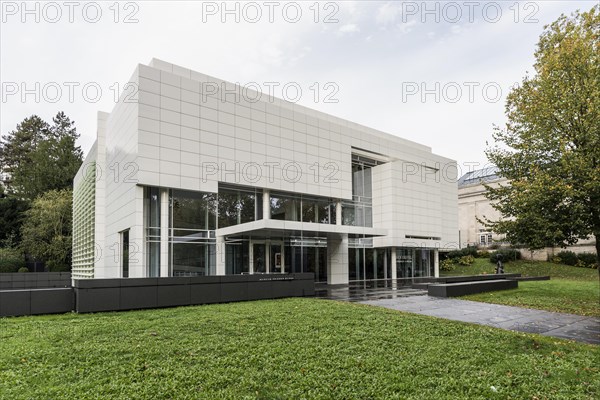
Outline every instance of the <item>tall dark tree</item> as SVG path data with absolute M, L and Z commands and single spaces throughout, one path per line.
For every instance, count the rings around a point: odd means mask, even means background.
M 33 115 L 25 119 L 17 125 L 16 129 L 3 136 L 0 142 L 0 162 L 2 183 L 7 193 L 15 192 L 15 177 L 19 180 L 23 180 L 22 173 L 19 172 L 23 169 L 32 170 L 32 154 L 43 140 L 47 139 L 50 132 L 50 126 L 37 115 Z
M 488 197 L 502 214 L 499 221 L 488 221 L 488 226 L 498 233 L 504 233 L 510 242 L 525 245 L 532 250 L 549 246 L 566 246 L 574 244 L 579 240 L 594 236 L 596 240 L 596 248 L 600 258 L 600 6 L 594 6 L 590 11 L 561 17 L 544 29 L 537 46 L 534 76 L 528 77 L 508 95 L 506 107 L 507 123 L 504 129 L 497 128 L 494 133 L 495 145 L 486 151 L 489 160 L 498 166 L 500 174 L 510 180 L 510 184 L 497 188 L 488 187 Z
M 73 123 L 63 112 L 59 112 L 53 119 L 53 126 L 48 124 L 36 116 L 28 118 L 18 125 L 16 130 L 3 137 L 2 147 L 0 151 L 0 159 L 5 186 L 9 195 L 24 199 L 32 200 L 50 190 L 59 190 L 72 187 L 72 180 L 82 163 L 83 155 L 81 148 L 75 144 L 79 136 Z

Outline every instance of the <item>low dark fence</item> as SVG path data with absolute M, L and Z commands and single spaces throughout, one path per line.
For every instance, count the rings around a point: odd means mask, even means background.
M 76 280 L 74 286 L 77 312 L 90 312 L 124 310 L 218 303 L 277 298 L 310 296 L 314 295 L 314 275 L 310 273 L 296 274 L 235 275 L 223 276 L 148 278 L 102 279 Z
M 314 274 L 310 273 L 301 274 L 279 274 L 153 278 L 93 279 L 75 280 L 74 287 L 60 288 L 0 290 L 0 316 L 11 316 L 62 313 L 72 311 L 83 313 L 92 312 L 128 310 L 193 305 L 291 297 L 314 296 Z
M 8 290 L 0 291 L 0 317 L 7 316 L 17 316 L 30 315 L 49 314 L 71 312 L 74 308 L 74 295 L 73 288 L 67 288 L 28 289 L 16 290 Z
M 71 287 L 71 272 L 27 272 L 25 273 L 0 273 L 0 290 L 40 289 L 41 288 L 66 288 Z

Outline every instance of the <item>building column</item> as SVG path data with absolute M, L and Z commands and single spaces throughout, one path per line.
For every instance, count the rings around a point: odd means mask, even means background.
M 339 199 L 336 203 L 336 225 L 342 225 L 342 205 L 340 200 Z
M 169 227 L 170 223 L 169 218 L 169 196 L 168 189 L 160 189 L 160 239 L 160 264 L 159 277 L 169 277 Z M 149 274 L 149 270 L 145 273 Z
M 435 277 L 439 277 L 439 249 L 435 249 L 434 252 L 434 275 Z
M 263 193 L 263 219 L 270 219 L 270 190 L 264 188 Z
M 329 236 L 327 240 L 327 283 L 332 285 L 335 284 L 347 284 L 349 280 L 348 279 L 348 234 L 343 234 L 340 236 Z
M 225 237 L 217 235 L 216 238 L 216 249 L 215 247 L 216 255 L 216 275 L 226 275 L 225 260 Z
M 397 278 L 397 274 L 396 259 L 397 261 L 396 254 L 396 247 L 392 247 L 391 250 L 391 279 L 395 281 Z

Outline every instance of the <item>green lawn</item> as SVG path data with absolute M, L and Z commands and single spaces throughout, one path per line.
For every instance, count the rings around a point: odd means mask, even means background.
M 597 281 L 586 282 L 561 279 L 556 279 L 548 281 L 519 282 L 519 288 L 515 289 L 471 295 L 460 297 L 464 299 L 490 303 L 501 304 L 576 314 L 586 316 L 600 317 L 600 287 Z
M 600 347 L 534 335 L 404 313 L 370 306 L 313 299 L 278 300 L 130 312 L 80 315 L 74 314 L 0 319 L 0 399 L 68 399 L 101 398 L 170 399 L 189 398 L 212 399 L 372 399 L 452 399 L 463 398 L 592 399 L 600 397 L 599 370 Z
M 520 273 L 524 276 L 542 276 L 547 275 L 551 276 L 551 281 L 542 281 L 520 282 L 518 289 L 477 294 L 462 297 L 463 299 L 531 308 L 589 316 L 600 317 L 600 286 L 598 274 L 598 270 L 555 264 L 547 262 L 518 261 L 505 264 L 505 273 Z M 474 264 L 467 266 L 456 266 L 455 271 L 444 271 L 441 275 L 469 275 L 487 273 L 494 273 L 495 266 L 486 259 L 476 259 Z

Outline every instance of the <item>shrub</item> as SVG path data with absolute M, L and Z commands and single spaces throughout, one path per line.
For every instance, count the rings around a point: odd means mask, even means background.
M 440 269 L 443 271 L 452 271 L 455 269 L 455 265 L 454 264 L 453 259 L 447 258 L 443 260 L 442 260 L 440 264 Z
M 498 260 L 498 256 L 501 255 L 502 257 L 502 262 L 505 263 L 512 261 L 521 259 L 521 254 L 519 250 L 513 249 L 500 249 L 490 254 L 490 263 L 496 264 Z
M 29 269 L 26 267 L 22 267 L 20 268 L 19 268 L 17 272 L 22 273 L 29 272 Z
M 576 265 L 578 261 L 578 257 L 577 256 L 574 252 L 570 251 L 562 251 L 556 254 L 556 256 L 560 259 L 562 263 L 567 265 L 574 266 Z
M 581 253 L 577 255 L 578 261 L 579 262 L 575 265 L 582 267 L 587 268 L 598 268 L 598 266 L 596 254 L 590 253 Z
M 25 260 L 23 254 L 19 250 L 12 248 L 0 248 L 0 273 L 5 272 L 3 273 L 17 272 L 20 268 L 25 266 Z
M 479 250 L 481 251 L 477 251 L 476 257 L 479 258 L 489 258 L 490 256 L 490 252 L 486 250 Z
M 446 257 L 452 259 L 459 259 L 462 257 L 466 256 L 470 256 L 474 257 L 477 255 L 477 251 L 476 247 L 469 246 L 467 247 L 462 249 L 450 251 L 451 252 L 446 253 Z
M 458 261 L 458 263 L 461 265 L 467 266 L 470 265 L 474 263 L 475 259 L 472 255 L 468 255 L 461 257 Z

